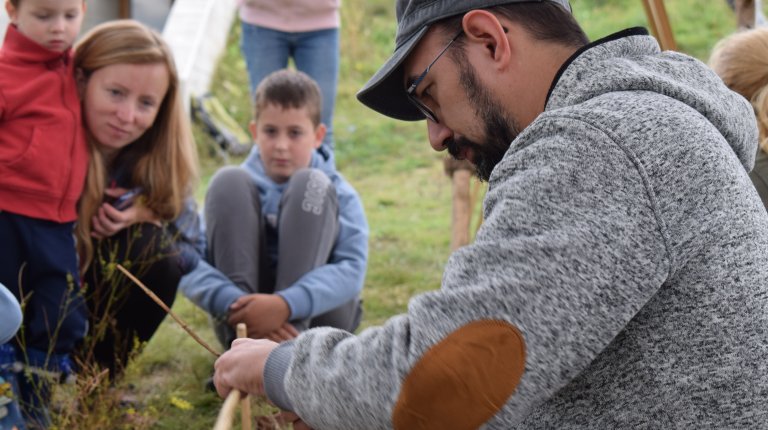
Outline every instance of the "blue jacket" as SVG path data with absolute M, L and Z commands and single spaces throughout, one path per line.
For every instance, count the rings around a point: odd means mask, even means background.
M 4 285 L 0 284 L 0 344 L 2 344 L 14 337 L 22 322 L 22 316 L 20 306 L 15 297 Z
M 285 299 L 291 310 L 290 320 L 311 318 L 335 308 L 358 296 L 363 286 L 367 262 L 369 229 L 360 198 L 356 191 L 335 169 L 332 163 L 319 152 L 314 152 L 309 167 L 320 169 L 331 179 L 336 188 L 339 206 L 339 234 L 330 259 L 326 264 L 307 273 L 289 288 L 276 293 Z M 187 298 L 217 319 L 225 319 L 230 305 L 239 297 L 247 294 L 219 271 L 201 258 L 194 270 L 183 277 L 180 283 L 180 289 Z M 241 165 L 251 176 L 259 188 L 262 214 L 276 214 L 285 184 L 274 183 L 265 173 L 260 157 L 258 147 L 254 146 L 248 157 Z

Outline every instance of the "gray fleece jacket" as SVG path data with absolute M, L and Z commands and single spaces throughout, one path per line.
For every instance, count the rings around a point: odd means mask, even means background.
M 316 429 L 452 428 L 526 429 L 695 428 L 759 428 L 768 421 L 768 217 L 748 176 L 756 153 L 757 131 L 750 103 L 731 91 L 701 62 L 676 52 L 660 52 L 656 41 L 641 29 L 630 29 L 588 45 L 564 63 L 553 84 L 543 113 L 519 135 L 491 175 L 484 205 L 484 221 L 474 243 L 453 253 L 446 266 L 441 289 L 412 298 L 407 312 L 357 336 L 331 329 L 314 329 L 272 352 L 266 365 L 266 388 L 271 400 L 295 411 Z M 500 332 L 486 320 L 523 337 L 492 335 Z M 441 415 L 454 417 L 448 424 L 436 425 Z M 453 342 L 471 332 L 469 342 Z M 445 345 L 458 345 L 450 355 Z

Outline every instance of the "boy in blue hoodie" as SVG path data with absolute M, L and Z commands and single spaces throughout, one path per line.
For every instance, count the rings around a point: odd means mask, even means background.
M 360 294 L 364 281 L 367 259 L 368 227 L 361 201 L 356 191 L 335 169 L 321 146 L 327 128 L 320 122 L 321 96 L 316 83 L 304 73 L 285 69 L 267 76 L 257 87 L 254 97 L 254 118 L 249 127 L 256 145 L 240 167 L 229 166 L 218 171 L 211 180 L 205 200 L 204 214 L 207 244 L 206 260 L 182 279 L 180 287 L 184 294 L 213 317 L 215 330 L 222 345 L 229 346 L 234 336 L 233 327 L 240 322 L 247 324 L 249 337 L 283 341 L 297 336 L 299 331 L 315 326 L 330 326 L 352 331 L 358 326 L 362 314 Z

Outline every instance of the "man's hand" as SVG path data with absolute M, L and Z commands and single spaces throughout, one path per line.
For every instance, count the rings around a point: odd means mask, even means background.
M 232 389 L 255 395 L 264 395 L 264 368 L 269 354 L 280 344 L 267 340 L 260 339 L 258 340 L 243 338 L 233 340 L 231 348 L 219 357 L 214 364 L 215 371 L 214 381 L 218 394 L 225 399 Z
M 229 325 L 234 327 L 239 323 L 245 323 L 248 331 L 248 337 L 255 338 L 263 338 L 273 333 L 282 328 L 290 316 L 290 310 L 287 303 L 283 298 L 278 295 L 270 294 L 250 294 L 239 297 L 230 307 L 230 312 L 227 321 Z

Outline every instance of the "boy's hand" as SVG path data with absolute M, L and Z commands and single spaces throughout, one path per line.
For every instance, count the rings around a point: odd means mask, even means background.
M 239 297 L 230 307 L 230 312 L 227 321 L 229 325 L 234 327 L 238 323 L 245 323 L 247 328 L 248 336 L 252 338 L 263 338 L 281 328 L 287 321 L 290 315 L 290 310 L 287 303 L 283 298 L 278 295 L 270 294 L 250 294 Z
M 266 335 L 265 338 L 279 343 L 296 338 L 299 334 L 298 330 L 290 323 L 286 322 L 281 327 L 274 331 Z
M 283 411 L 270 416 L 261 416 L 256 419 L 258 425 L 257 428 L 273 428 L 275 421 L 280 427 L 289 425 L 287 424 L 292 424 L 294 430 L 312 430 L 309 426 L 300 419 L 298 415 L 292 412 Z

